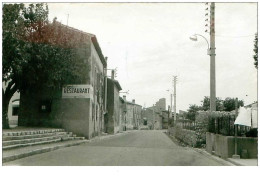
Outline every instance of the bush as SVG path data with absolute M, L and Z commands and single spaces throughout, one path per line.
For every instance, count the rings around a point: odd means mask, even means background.
M 246 137 L 258 137 L 258 129 L 256 128 L 252 128 L 254 129 L 250 129 L 247 133 L 246 131 Z

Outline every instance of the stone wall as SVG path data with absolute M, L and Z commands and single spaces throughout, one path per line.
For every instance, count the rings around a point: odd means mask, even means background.
M 235 144 L 235 140 L 234 136 L 225 136 L 217 134 L 207 132 L 206 137 L 207 144 L 206 147 L 207 152 L 216 154 L 216 155 L 221 157 L 224 158 L 228 158 L 233 157 L 231 156 L 235 154 L 235 148 L 234 150 Z M 257 158 L 258 156 L 258 138 L 248 137 L 237 137 L 237 150 L 238 156 L 239 154 L 241 158 Z

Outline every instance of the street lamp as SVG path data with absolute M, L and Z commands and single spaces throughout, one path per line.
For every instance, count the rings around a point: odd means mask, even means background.
M 195 34 L 192 36 L 190 36 L 190 39 L 193 41 L 198 41 L 197 35 L 198 36 L 199 36 L 203 38 L 207 43 L 208 49 L 207 50 L 207 54 L 210 55 L 210 47 L 207 39 L 203 36 L 199 34 Z
M 198 40 L 197 36 L 199 36 L 203 38 L 207 43 L 208 49 L 207 48 L 207 53 L 210 57 L 210 111 L 216 111 L 216 87 L 215 70 L 215 45 L 214 41 L 211 41 L 210 46 L 208 40 L 203 36 L 199 34 L 195 34 L 189 38 L 193 41 L 197 41 Z

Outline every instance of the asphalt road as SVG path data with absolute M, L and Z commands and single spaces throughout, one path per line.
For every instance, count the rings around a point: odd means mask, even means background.
M 93 165 L 98 166 L 224 166 L 221 163 L 211 158 L 197 152 L 187 147 L 182 147 L 177 145 L 165 134 L 161 131 L 135 131 L 130 133 L 116 136 L 106 139 L 76 146 L 70 147 L 25 158 L 6 163 L 4 165 L 40 166 L 89 166 Z

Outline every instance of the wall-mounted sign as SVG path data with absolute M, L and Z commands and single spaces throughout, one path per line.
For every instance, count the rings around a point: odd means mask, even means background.
M 93 98 L 93 87 L 90 85 L 67 85 L 62 88 L 62 98 Z

